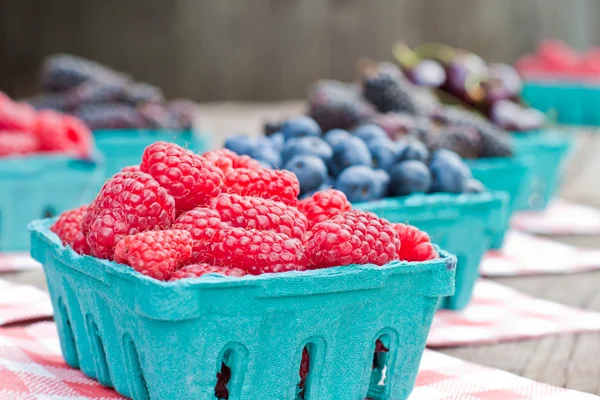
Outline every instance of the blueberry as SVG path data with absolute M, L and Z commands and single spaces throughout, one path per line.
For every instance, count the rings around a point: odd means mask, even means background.
M 285 140 L 283 135 L 281 132 L 277 132 L 272 134 L 268 137 L 268 139 L 271 145 L 276 151 L 281 152 L 283 148 Z
M 333 149 L 333 157 L 329 165 L 329 171 L 333 176 L 337 176 L 346 168 L 356 165 L 360 165 L 371 166 L 371 155 L 366 144 L 360 139 L 356 137 L 352 137 L 342 143 L 338 143 Z
M 404 196 L 413 193 L 428 193 L 432 184 L 432 177 L 428 167 L 423 162 L 415 160 L 409 160 L 398 163 L 389 170 L 390 178 L 390 193 L 394 196 Z
M 313 191 L 317 189 L 327 181 L 327 168 L 322 159 L 314 155 L 305 154 L 303 155 L 297 155 L 292 158 L 285 164 L 284 168 L 296 174 L 297 177 L 300 184 L 300 192 L 303 193 Z
M 265 145 L 261 145 L 259 141 L 257 146 L 250 155 L 253 158 L 259 161 L 261 161 L 269 165 L 270 168 L 282 166 L 282 159 L 280 153 L 273 146 Z
M 462 193 L 467 190 L 467 183 L 472 177 L 470 169 L 462 160 L 459 156 L 452 152 L 441 152 L 441 150 L 436 152 L 430 164 L 430 168 L 433 180 L 432 191 L 437 192 Z
M 296 155 L 307 154 L 316 156 L 322 159 L 326 163 L 330 161 L 333 155 L 333 151 L 329 145 L 322 139 L 318 137 L 302 137 L 288 140 L 285 144 L 282 151 L 282 158 L 284 162 L 286 162 Z
M 479 181 L 475 179 L 470 179 L 466 181 L 465 186 L 465 192 L 468 193 L 481 193 L 485 191 L 485 188 L 483 184 Z
M 283 134 L 286 140 L 293 138 L 305 137 L 310 136 L 319 136 L 322 134 L 321 130 L 319 126 L 312 118 L 305 116 L 300 116 L 293 119 L 288 120 L 283 123 L 281 127 L 281 131 Z
M 401 161 L 414 160 L 420 161 L 424 163 L 428 160 L 429 156 L 429 152 L 424 144 L 420 142 L 416 141 L 411 141 L 398 145 L 398 156 L 397 161 Z
M 373 124 L 364 124 L 357 127 L 352 133 L 357 137 L 364 141 L 365 143 L 369 143 L 371 140 L 378 139 L 387 139 L 389 138 L 387 134 L 384 129 L 377 125 Z
M 382 169 L 377 169 L 376 168 L 375 173 L 376 180 L 379 185 L 380 195 L 379 197 L 386 197 L 389 191 L 389 187 L 391 180 L 390 176 L 388 172 Z
M 339 176 L 334 187 L 339 190 L 345 193 L 350 202 L 362 202 L 380 199 L 383 195 L 381 182 L 379 181 L 375 170 L 370 167 L 363 165 L 354 165 L 344 170 Z
M 341 129 L 334 129 L 327 131 L 324 136 L 324 139 L 332 148 L 339 143 L 343 142 L 351 137 L 351 135 L 348 131 Z
M 256 140 L 246 135 L 240 134 L 226 138 L 225 142 L 224 147 L 240 155 L 251 155 L 251 154 L 257 146 L 256 145 Z
M 382 169 L 386 170 L 396 163 L 397 156 L 397 147 L 395 143 L 389 139 L 375 139 L 370 141 L 367 145 L 372 157 L 373 167 Z

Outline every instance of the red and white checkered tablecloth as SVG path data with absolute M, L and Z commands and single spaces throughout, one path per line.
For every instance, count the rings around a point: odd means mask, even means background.
M 556 199 L 550 203 L 546 210 L 539 212 L 519 212 L 514 215 L 511 221 L 511 226 L 516 229 L 538 234 L 557 235 L 596 235 L 600 234 L 600 209 L 584 205 L 573 203 L 560 199 Z
M 0 398 L 15 400 L 104 400 L 125 399 L 113 390 L 102 386 L 79 371 L 68 367 L 62 359 L 54 322 L 43 322 L 30 325 L 7 328 L 0 328 Z M 555 387 L 523 378 L 498 370 L 483 367 L 428 350 L 423 355 L 416 387 L 409 400 L 593 400 L 599 397 Z
M 39 319 L 52 317 L 53 311 L 48 294 L 30 285 L 15 284 L 2 279 L 0 279 L 0 326 L 17 323 L 21 323 Z
M 488 280 L 480 280 L 476 285 L 471 303 L 465 310 L 460 311 L 440 310 L 436 313 L 427 342 L 428 347 L 449 347 L 509 341 L 560 334 L 591 331 L 600 331 L 600 313 L 580 309 L 528 296 L 510 288 Z
M 572 273 L 600 269 L 600 250 L 580 248 L 550 239 L 536 236 L 527 233 L 511 230 L 507 234 L 502 250 L 488 252 L 484 257 L 480 266 L 480 271 L 483 276 L 491 277 L 500 276 L 511 276 L 545 274 Z
M 26 252 L 5 252 L 0 254 L 0 273 L 12 272 L 35 269 L 41 268 L 41 264 L 36 261 Z

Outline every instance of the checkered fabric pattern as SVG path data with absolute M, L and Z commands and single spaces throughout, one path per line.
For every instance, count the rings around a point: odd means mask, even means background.
M 427 341 L 428 347 L 451 347 L 464 345 L 492 343 L 560 334 L 591 331 L 600 331 L 600 313 L 583 310 L 528 296 L 515 290 L 487 280 L 480 280 L 476 285 L 471 303 L 466 309 L 461 311 L 439 310 L 435 315 L 430 334 Z
M 82 372 L 68 367 L 62 359 L 54 322 L 43 322 L 31 325 L 8 328 L 0 328 L 0 398 L 15 400 L 100 400 L 125 399 L 113 390 L 103 387 L 95 381 L 86 377 Z M 592 400 L 598 397 L 551 386 L 546 384 L 536 382 L 501 371 L 483 367 L 428 350 L 424 353 L 416 387 L 409 400 Z
M 511 230 L 507 234 L 503 248 L 497 251 L 490 251 L 484 256 L 480 268 L 481 274 L 488 277 L 505 276 L 517 276 L 524 275 L 570 273 L 600 269 L 600 250 L 586 249 L 580 248 L 567 244 L 517 231 Z
M 538 234 L 557 235 L 595 235 L 600 234 L 600 210 L 593 207 L 572 203 L 564 200 L 556 199 L 543 212 L 519 212 L 514 215 L 511 222 L 511 226 L 516 229 Z
M 28 253 L 24 252 L 6 252 L 4 253 L 0 253 L 0 273 L 21 271 L 41 268 L 41 264 L 34 260 Z
M 47 294 L 31 285 L 22 285 L 13 283 L 0 279 L 0 326 L 17 323 L 21 323 L 39 319 L 52 317 L 53 313 L 49 297 Z

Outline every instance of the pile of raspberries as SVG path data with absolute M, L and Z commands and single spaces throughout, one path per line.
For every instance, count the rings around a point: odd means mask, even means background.
M 29 104 L 16 102 L 0 91 L 0 157 L 26 155 L 34 153 L 61 153 L 71 155 L 78 158 L 90 158 L 94 148 L 92 134 L 86 125 L 80 120 L 72 116 L 49 110 L 37 112 Z
M 237 277 L 289 271 L 300 271 L 355 264 L 369 264 L 384 265 L 394 260 L 421 261 L 437 258 L 437 254 L 427 234 L 409 225 L 393 224 L 370 213 L 353 209 L 343 193 L 334 189 L 323 190 L 306 199 L 298 200 L 299 184 L 295 175 L 289 171 L 265 169 L 255 160 L 247 156 L 240 156 L 226 149 L 215 150 L 199 155 L 172 143 L 156 142 L 146 148 L 140 165 L 127 167 L 109 179 L 91 204 L 63 213 L 50 229 L 77 253 L 129 265 L 138 272 L 163 281 L 197 277 L 209 273 Z

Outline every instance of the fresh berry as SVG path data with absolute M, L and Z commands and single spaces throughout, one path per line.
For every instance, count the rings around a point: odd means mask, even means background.
M 431 188 L 432 182 L 432 178 L 431 173 L 426 164 L 416 160 L 410 160 L 401 162 L 395 165 L 389 170 L 390 180 L 389 189 L 392 196 L 405 196 L 414 193 L 428 193 Z
M 345 193 L 350 202 L 364 202 L 383 198 L 388 189 L 383 184 L 375 170 L 368 166 L 362 165 L 356 165 L 345 169 L 338 177 L 334 187 L 339 190 Z
M 367 146 L 362 140 L 356 137 L 352 137 L 347 140 L 336 145 L 333 149 L 333 156 L 331 161 L 329 164 L 329 171 L 332 175 L 337 176 L 346 168 L 355 165 L 361 165 L 370 166 L 372 162 L 371 155 Z
M 399 112 L 404 111 L 413 114 L 417 114 L 417 106 L 414 98 L 412 85 L 403 77 L 400 72 L 391 71 L 387 68 L 376 68 L 378 69 L 366 71 L 366 74 L 362 81 L 364 97 L 376 107 L 378 111 L 383 113 L 390 112 Z
M 333 151 L 327 142 L 319 137 L 302 137 L 287 140 L 282 151 L 282 157 L 284 162 L 288 161 L 293 157 L 297 155 L 314 155 L 322 159 L 326 164 L 330 161 L 333 155 Z
M 170 281 L 189 278 L 194 278 L 209 274 L 217 274 L 226 276 L 239 277 L 245 276 L 247 274 L 245 271 L 238 268 L 224 267 L 220 267 L 204 263 L 196 263 L 187 265 L 173 272 L 171 275 Z
M 263 132 L 265 136 L 270 136 L 275 133 L 280 132 L 281 132 L 281 128 L 282 124 L 279 122 L 268 121 L 263 124 Z
M 481 148 L 482 142 L 480 134 L 478 130 L 472 127 L 466 126 L 457 126 L 451 125 L 442 129 L 434 146 L 438 148 L 451 150 L 464 158 L 477 158 L 481 152 Z
M 194 124 L 194 120 L 197 112 L 198 105 L 194 102 L 190 100 L 182 99 L 172 100 L 167 103 L 167 108 L 170 113 L 174 116 L 177 121 L 180 128 L 183 129 L 192 129 Z
M 385 131 L 388 137 L 394 140 L 404 139 L 415 131 L 417 124 L 417 117 L 406 113 L 399 113 L 389 112 L 391 113 L 378 114 L 370 119 L 370 124 L 375 124 Z M 430 119 L 424 118 L 428 121 Z
M 269 136 L 268 137 L 268 142 L 273 149 L 279 152 L 281 152 L 283 149 L 285 143 L 285 139 L 282 133 L 280 132 L 276 132 Z
M 10 100 L 1 102 L 0 103 L 0 130 L 28 132 L 32 130 L 35 123 L 35 111 L 31 105 L 24 103 L 17 103 Z
M 285 139 L 288 140 L 292 138 L 297 138 L 311 136 L 321 136 L 322 132 L 320 127 L 312 118 L 305 116 L 299 116 L 297 117 L 286 121 L 282 124 L 281 131 L 283 134 Z
M 125 236 L 156 229 L 165 229 L 171 226 L 175 218 L 175 202 L 172 196 L 149 175 L 143 172 L 119 172 L 105 183 L 100 192 L 88 209 L 82 224 L 82 230 L 87 236 L 87 241 L 90 246 L 91 254 L 99 258 L 111 259 L 114 252 L 114 246 Z
M 181 129 L 176 118 L 163 104 L 150 102 L 141 105 L 137 108 L 139 115 L 143 118 L 145 126 L 154 129 L 167 129 L 174 130 Z
M 364 100 L 356 86 L 347 84 L 337 81 L 324 80 L 316 83 L 311 89 L 309 93 L 308 104 L 310 116 L 316 121 L 324 132 L 334 129 L 350 129 L 374 113 L 373 107 Z
M 300 186 L 297 178 L 293 173 L 283 170 L 255 169 L 239 168 L 231 170 L 225 177 L 223 183 L 223 191 L 229 193 L 261 197 L 283 202 L 287 204 L 295 204 L 300 190 Z
M 58 151 L 69 153 L 81 158 L 86 158 L 90 157 L 93 146 L 93 141 L 92 134 L 88 127 L 79 119 L 69 115 L 63 115 L 51 110 L 44 110 L 37 114 L 36 122 L 34 131 L 39 141 L 41 150 L 53 152 Z
M 203 262 L 208 260 L 207 255 L 213 240 L 218 240 L 216 233 L 227 225 L 222 222 L 219 212 L 213 209 L 199 207 L 183 213 L 177 218 L 171 228 L 189 231 L 194 240 L 192 260 L 195 262 Z
M 117 103 L 110 103 L 106 104 L 91 104 L 80 107 L 75 110 L 74 115 L 79 118 L 92 130 L 109 129 L 136 129 L 145 127 L 145 122 L 143 117 L 138 113 L 136 109 L 128 105 Z
M 191 234 L 184 230 L 164 230 L 160 231 L 148 231 L 126 236 L 116 244 L 114 258 L 116 262 L 129 265 L 134 269 L 139 272 L 159 280 L 168 280 L 173 272 L 178 268 L 189 263 L 192 256 L 192 244 L 193 240 Z
M 353 210 L 336 216 L 329 220 L 318 223 L 312 228 L 310 236 L 305 245 L 309 260 L 309 268 L 313 269 L 356 264 L 364 264 L 371 263 L 377 265 L 383 265 L 393 260 L 397 260 L 400 247 L 400 241 L 396 232 L 389 222 L 379 218 L 373 214 L 357 210 Z
M 307 218 L 295 207 L 287 205 L 284 203 L 258 197 L 236 195 L 224 193 L 215 198 L 211 203 L 211 208 L 217 211 L 220 216 L 221 221 L 235 227 L 260 230 L 261 231 L 270 230 L 284 234 L 290 237 L 302 240 L 307 229 L 308 223 Z
M 163 187 L 172 195 L 179 210 L 190 210 L 195 207 L 207 204 L 210 198 L 214 197 L 220 193 L 223 174 L 212 162 L 174 143 L 155 142 L 145 149 L 140 166 L 141 171 L 148 173 Z
M 253 169 L 260 169 L 261 167 L 258 161 L 244 155 L 239 155 L 228 149 L 218 149 L 209 151 L 203 154 L 203 157 L 212 162 L 223 171 L 224 175 L 228 173 L 230 169 L 244 168 Z
M 443 67 L 438 61 L 425 59 L 419 62 L 408 70 L 406 74 L 409 79 L 416 85 L 428 87 L 439 87 L 446 81 L 446 73 Z
M 429 155 L 429 151 L 423 143 L 412 140 L 414 141 L 403 142 L 399 142 L 397 148 L 398 156 L 397 160 L 399 161 L 416 160 L 424 163 L 428 161 Z
M 81 206 L 81 207 L 62 213 L 57 220 L 51 227 L 51 231 L 57 234 L 57 235 L 62 241 L 64 245 L 70 245 L 78 254 L 89 254 L 89 247 L 83 234 L 81 227 L 83 219 L 88 207 L 86 206 Z
M 371 140 L 368 144 L 368 148 L 372 157 L 372 163 L 374 168 L 386 170 L 396 163 L 398 156 L 398 148 L 396 144 L 386 137 L 385 139 L 377 139 Z
M 424 261 L 438 258 L 439 256 L 437 252 L 431 243 L 428 235 L 414 226 L 398 223 L 392 225 L 400 240 L 401 244 L 400 250 L 398 254 L 400 260 L 409 261 Z
M 342 129 L 333 129 L 326 132 L 323 138 L 329 145 L 333 150 L 333 147 L 342 142 L 349 139 L 352 135 L 347 131 Z
M 238 135 L 231 136 L 226 139 L 224 144 L 224 148 L 229 150 L 239 155 L 245 155 L 250 156 L 257 147 L 257 143 L 255 139 L 245 135 L 240 134 Z
M 377 125 L 373 124 L 363 124 L 358 127 L 352 131 L 352 134 L 357 137 L 364 141 L 367 145 L 373 140 L 380 140 L 389 139 L 388 135 L 384 129 Z
M 65 107 L 71 110 L 84 105 L 88 104 L 109 103 L 115 101 L 120 95 L 123 89 L 123 86 L 117 82 L 108 82 L 88 81 L 69 90 L 65 94 Z
M 125 89 L 122 94 L 122 100 L 133 105 L 136 105 L 146 103 L 164 103 L 165 99 L 164 95 L 161 89 L 146 83 L 131 83 L 125 87 Z
M 267 138 L 263 138 L 262 142 L 253 150 L 250 156 L 257 161 L 266 163 L 270 168 L 277 168 L 283 165 L 281 154 L 273 145 L 271 141 Z
M 328 189 L 314 193 L 311 197 L 309 197 L 299 202 L 298 203 L 298 209 L 308 218 L 309 228 L 320 222 L 325 221 L 345 212 L 350 211 L 352 207 L 346 196 L 343 192 L 333 189 Z
M 0 131 L 0 156 L 21 155 L 36 152 L 39 148 L 39 142 L 36 136 L 26 132 Z
M 327 179 L 327 167 L 321 158 L 314 155 L 296 155 L 287 162 L 284 166 L 285 169 L 292 172 L 297 176 L 300 186 L 300 193 L 303 194 L 315 190 L 325 183 Z
M 127 166 L 122 169 L 121 172 L 133 172 L 140 171 L 140 170 L 139 166 L 135 165 L 133 166 Z
M 59 111 L 65 111 L 67 107 L 67 97 L 65 93 L 61 92 L 57 93 L 44 93 L 33 96 L 26 99 L 26 102 L 33 106 L 37 110 L 42 110 L 47 109 Z
M 442 153 L 433 157 L 429 166 L 433 182 L 431 190 L 435 192 L 462 193 L 466 191 L 466 185 L 468 181 L 472 176 L 470 168 L 458 156 L 454 157 L 444 155 L 449 153 Z
M 485 191 L 485 186 L 479 181 L 475 179 L 470 179 L 466 181 L 465 186 L 465 192 L 468 193 L 481 193 Z
M 240 228 L 229 227 L 218 231 L 219 239 L 213 243 L 209 252 L 209 259 L 219 265 L 239 268 L 253 275 L 264 273 L 271 273 L 295 270 L 305 270 L 307 261 L 302 242 L 297 239 L 293 239 L 286 235 L 272 231 L 262 231 Z

